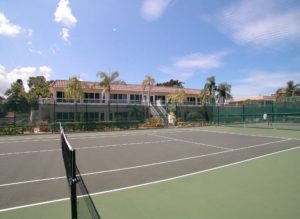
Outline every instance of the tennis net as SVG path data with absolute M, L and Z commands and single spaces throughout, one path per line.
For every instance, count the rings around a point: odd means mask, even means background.
M 91 198 L 78 168 L 76 164 L 76 150 L 72 148 L 64 132 L 63 128 L 60 123 L 61 142 L 61 146 L 62 152 L 65 168 L 68 184 L 70 196 L 71 204 L 71 218 L 74 219 L 101 219 L 101 218 Z

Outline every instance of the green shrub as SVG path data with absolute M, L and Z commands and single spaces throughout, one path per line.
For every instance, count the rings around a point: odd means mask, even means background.
M 28 125 L 24 126 L 1 126 L 0 129 L 0 134 L 5 135 L 10 135 L 23 134 L 25 132 L 33 132 L 33 125 Z
M 160 118 L 153 117 L 151 118 L 146 119 L 143 125 L 143 126 L 148 127 L 163 127 L 163 125 L 160 119 Z
M 137 129 L 139 125 L 140 121 L 98 121 L 96 122 L 63 122 L 61 123 L 64 128 L 64 131 L 68 132 L 77 131 L 102 131 L 106 130 L 123 129 Z M 52 122 L 51 127 L 52 132 L 59 132 L 59 123 L 53 123 Z
M 48 123 L 48 122 L 43 121 L 41 122 L 40 122 L 37 124 L 40 132 L 49 132 L 50 131 L 50 127 Z
M 187 115 L 187 120 L 190 121 L 199 121 L 203 120 L 202 115 L 198 112 L 189 112 Z

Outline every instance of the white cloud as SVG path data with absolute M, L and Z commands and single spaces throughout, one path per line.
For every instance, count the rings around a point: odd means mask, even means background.
M 38 50 L 34 49 L 33 45 L 34 44 L 30 41 L 27 42 L 27 47 L 29 52 L 34 54 L 43 55 L 43 52 L 40 50 Z
M 0 95 L 3 95 L 8 88 L 10 88 L 10 85 L 18 79 L 22 79 L 24 86 L 25 90 L 28 92 L 29 88 L 27 84 L 27 80 L 31 77 L 38 76 L 40 75 L 45 76 L 46 79 L 49 80 L 52 72 L 51 68 L 47 66 L 42 66 L 38 68 L 36 67 L 17 67 L 10 71 L 7 71 L 5 67 L 2 65 L 0 65 Z
M 221 58 L 227 54 L 224 52 L 219 52 L 221 53 L 210 54 L 206 54 L 196 53 L 185 56 L 180 58 L 176 61 L 175 66 L 179 68 L 192 69 L 207 69 L 216 68 L 220 66 L 221 64 Z
M 278 88 L 286 86 L 287 81 L 292 80 L 296 83 L 300 83 L 300 72 L 267 72 L 254 70 L 248 72 L 249 76 L 240 80 L 232 86 L 232 93 L 235 98 L 240 97 L 254 96 L 263 95 L 269 95 L 276 92 Z
M 54 44 L 50 46 L 50 50 L 54 56 L 56 54 L 60 51 L 60 47 L 56 44 Z
M 44 76 L 46 80 L 50 80 L 51 72 L 52 74 L 52 69 L 50 67 L 46 66 L 40 66 L 39 69 L 39 75 Z
M 60 0 L 54 14 L 55 20 L 57 23 L 61 23 L 63 27 L 61 33 L 60 31 L 60 36 L 61 36 L 63 40 L 68 41 L 69 35 L 70 37 L 69 33 L 70 29 L 74 27 L 76 25 L 77 21 L 76 17 L 72 14 L 72 11 L 69 5 L 69 0 Z
M 64 26 L 70 28 L 74 26 L 76 24 L 77 20 L 72 13 L 71 9 L 69 6 L 69 1 L 67 0 L 60 0 L 58 4 L 57 8 L 54 15 L 55 17 L 55 21 L 59 23 L 61 22 L 63 25 Z
M 22 30 L 20 26 L 12 23 L 9 21 L 3 13 L 0 13 L 0 35 L 8 36 L 12 36 L 12 37 L 17 35 L 21 33 L 21 29 Z
M 169 66 L 167 66 L 160 68 L 161 72 L 171 76 L 177 78 L 181 80 L 185 80 L 191 77 L 198 72 L 204 72 L 211 69 L 219 68 L 222 64 L 222 58 L 228 54 L 230 53 L 227 51 L 222 51 L 224 52 L 219 52 L 211 54 L 207 54 L 195 53 L 191 54 L 175 59 L 173 63 Z
M 170 4 L 172 0 L 144 0 L 142 4 L 141 10 L 141 14 L 143 18 L 149 21 L 153 21 L 159 19 L 163 13 L 166 9 L 169 4 Z
M 70 41 L 68 39 L 70 35 L 69 34 L 69 29 L 67 28 L 62 28 L 62 32 L 61 30 L 60 35 L 61 36 L 63 40 L 68 41 Z
M 27 32 L 28 37 L 31 37 L 33 34 L 33 30 L 32 29 L 28 29 Z
M 219 17 L 219 24 L 225 33 L 231 37 L 233 41 L 239 44 L 251 44 L 257 46 L 272 46 L 282 42 L 300 38 L 300 30 L 299 26 L 300 16 L 300 8 L 285 9 L 285 6 L 276 0 L 250 0 L 252 1 L 243 0 L 224 9 Z

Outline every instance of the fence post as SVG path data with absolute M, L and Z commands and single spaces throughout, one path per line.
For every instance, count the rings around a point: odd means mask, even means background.
M 15 132 L 17 131 L 15 130 L 16 124 L 16 116 L 17 108 L 17 104 L 18 103 L 14 102 L 14 116 L 13 120 L 14 118 L 13 124 L 14 128 L 14 132 Z M 15 133 L 15 134 L 16 134 L 17 133 Z
M 272 101 L 271 109 L 272 117 L 271 116 L 272 121 L 271 121 L 273 125 L 274 121 L 274 102 Z
M 72 219 L 76 219 L 78 218 L 77 209 L 77 202 L 76 185 L 77 181 L 76 172 L 76 150 L 72 151 L 70 155 L 71 155 L 71 177 L 69 180 L 70 185 L 71 201 L 71 215 Z
M 55 113 L 56 109 L 56 101 L 54 101 L 53 108 L 53 119 L 54 121 L 52 122 L 56 122 L 56 111 Z
M 219 126 L 220 114 L 219 110 L 220 106 L 217 106 L 217 111 L 218 115 L 217 113 L 218 122 L 218 126 Z
M 86 125 L 85 128 L 86 130 L 85 131 L 89 130 L 88 129 L 87 125 L 88 127 L 88 105 L 87 104 L 89 103 L 86 103 L 86 111 L 85 115 L 86 113 L 85 120 Z
M 242 119 L 244 125 L 245 123 L 245 105 L 243 102 L 242 109 Z

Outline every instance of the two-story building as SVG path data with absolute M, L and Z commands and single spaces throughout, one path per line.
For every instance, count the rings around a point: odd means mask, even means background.
M 164 106 L 169 102 L 168 95 L 179 91 L 184 91 L 186 95 L 185 105 L 190 106 L 198 106 L 198 98 L 201 90 L 197 89 L 182 88 L 155 86 L 153 86 L 149 92 L 147 86 L 144 91 L 142 86 L 130 84 L 124 85 L 112 85 L 110 93 L 102 91 L 106 90 L 95 82 L 84 82 L 87 86 L 84 90 L 84 94 L 82 99 L 77 101 L 65 97 L 64 90 L 69 80 L 56 80 L 50 85 L 51 99 L 41 100 L 42 105 L 48 105 L 48 111 L 44 108 L 43 117 L 49 115 L 51 120 L 69 121 L 78 120 L 90 120 L 101 121 L 115 119 L 118 117 L 126 117 L 132 111 L 133 107 L 141 112 L 145 110 L 145 106 L 153 106 L 160 105 Z

